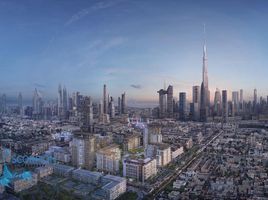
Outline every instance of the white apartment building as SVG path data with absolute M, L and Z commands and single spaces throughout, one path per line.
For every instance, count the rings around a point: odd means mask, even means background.
M 121 151 L 117 145 L 113 145 L 106 147 L 98 151 L 96 154 L 97 169 L 101 171 L 109 172 L 114 173 L 118 173 L 119 171 L 119 163 L 121 159 Z

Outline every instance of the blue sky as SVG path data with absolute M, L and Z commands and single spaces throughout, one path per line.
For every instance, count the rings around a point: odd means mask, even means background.
M 164 81 L 175 86 L 174 94 L 177 98 L 179 92 L 186 91 L 190 99 L 192 85 L 201 84 L 203 32 L 203 23 L 206 23 L 206 36 L 208 52 L 208 62 L 209 84 L 211 92 L 214 97 L 215 88 L 234 90 L 244 89 L 247 97 L 252 97 L 254 86 L 258 89 L 259 95 L 267 96 L 268 92 L 267 80 L 268 68 L 267 62 L 268 48 L 268 1 L 262 0 L 249 1 L 243 0 L 208 1 L 174 0 L 77 0 L 73 1 L 63 0 L 0 0 L 0 76 L 0 93 L 5 93 L 9 96 L 16 96 L 21 91 L 25 99 L 31 97 L 35 86 L 39 89 L 47 99 L 56 97 L 58 84 L 66 85 L 69 92 L 79 91 L 96 99 L 100 98 L 102 91 L 102 85 L 106 82 L 110 94 L 116 97 L 126 90 L 128 98 L 133 101 L 153 101 L 158 99 L 156 91 L 164 86 Z

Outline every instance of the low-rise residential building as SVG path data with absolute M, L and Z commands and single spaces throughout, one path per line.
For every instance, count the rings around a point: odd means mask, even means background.
M 71 162 L 71 154 L 69 150 L 65 148 L 60 148 L 62 149 L 58 149 L 53 152 L 53 157 L 58 161 L 62 163 L 67 163 Z
M 38 179 L 40 179 L 47 176 L 51 175 L 53 172 L 53 167 L 49 165 L 41 167 L 39 167 L 35 169 L 35 173 L 38 175 Z
M 100 182 L 100 178 L 102 177 L 102 174 L 98 172 L 94 172 L 86 170 L 81 169 L 77 169 L 72 172 L 72 178 L 79 181 L 86 183 L 88 183 L 96 185 Z
M 173 159 L 177 158 L 179 155 L 183 154 L 184 150 L 182 146 L 178 148 L 171 148 L 172 152 L 171 150 L 172 157 L 171 155 L 172 159 Z
M 105 185 L 101 188 L 105 191 L 106 197 L 107 200 L 113 200 L 120 196 L 122 194 L 126 192 L 127 187 L 127 183 L 126 179 L 121 177 L 111 175 L 107 175 L 102 178 L 102 183 Z
M 31 178 L 26 179 L 18 177 L 19 178 L 16 178 L 12 179 L 11 183 L 10 184 L 10 188 L 15 192 L 20 192 L 24 190 L 28 189 L 37 184 L 38 180 L 38 177 L 36 173 L 31 173 Z
M 70 166 L 59 164 L 54 164 L 52 165 L 53 169 L 53 173 L 57 175 L 67 177 L 71 176 L 72 171 L 76 168 Z

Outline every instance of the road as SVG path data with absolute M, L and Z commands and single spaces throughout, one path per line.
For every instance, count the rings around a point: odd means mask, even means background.
M 152 189 L 147 195 L 148 198 L 151 199 L 155 198 L 156 195 L 163 190 L 173 181 L 186 169 L 194 162 L 207 147 L 209 145 L 224 132 L 222 130 L 220 133 L 215 136 L 201 147 L 195 154 L 193 158 L 187 162 L 181 167 L 176 168 L 174 173 L 170 176 L 164 179 L 162 183 L 156 188 L 152 188 Z

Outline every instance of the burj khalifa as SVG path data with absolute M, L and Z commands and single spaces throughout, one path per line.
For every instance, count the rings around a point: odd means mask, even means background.
M 210 92 L 208 86 L 208 74 L 207 70 L 208 66 L 207 51 L 206 44 L 206 40 L 204 40 L 203 53 L 203 65 L 202 76 L 201 93 L 201 97 L 200 114 L 200 121 L 204 121 L 203 122 L 207 121 L 207 118 L 209 114 L 210 100 Z M 205 32 L 205 29 L 204 30 Z

